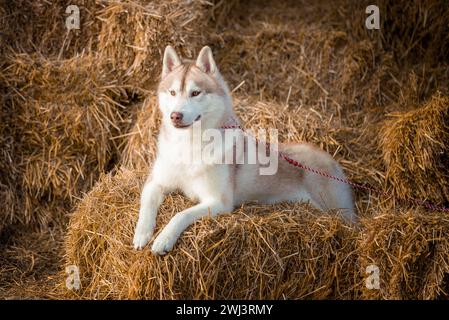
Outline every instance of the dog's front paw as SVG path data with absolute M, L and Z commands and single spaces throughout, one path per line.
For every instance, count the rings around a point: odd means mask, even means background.
M 153 233 L 154 227 L 152 224 L 147 223 L 143 223 L 139 221 L 136 227 L 133 242 L 134 248 L 138 250 L 144 248 L 146 244 L 150 241 L 151 238 Z
M 171 251 L 173 247 L 177 240 L 177 238 L 173 233 L 168 230 L 164 229 L 156 238 L 154 241 L 151 249 L 154 254 L 159 255 L 164 255 L 170 251 Z

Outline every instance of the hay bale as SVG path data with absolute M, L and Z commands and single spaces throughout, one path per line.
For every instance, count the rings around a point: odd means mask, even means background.
M 67 31 L 65 24 L 67 2 L 61 0 L 53 3 L 34 3 L 23 1 L 1 3 L 0 12 L 5 13 L 2 23 L 1 69 L 0 84 L 2 91 L 2 113 L 7 121 L 1 124 L 2 137 L 0 142 L 2 147 L 0 189 L 0 199 L 8 208 L 2 215 L 0 226 L 14 223 L 45 226 L 54 216 L 50 203 L 58 203 L 58 210 L 65 206 L 64 212 L 70 209 L 74 198 L 91 186 L 100 173 L 111 169 L 116 161 L 130 121 L 130 109 L 140 102 L 159 78 L 161 55 L 160 51 L 166 44 L 174 42 L 191 56 L 197 42 L 201 41 L 202 26 L 218 19 L 222 12 L 229 12 L 239 1 L 226 3 L 195 1 L 157 1 L 149 3 L 145 1 L 105 2 L 78 0 L 71 3 L 80 7 L 81 29 Z
M 377 216 L 361 221 L 366 229 L 359 245 L 361 271 L 363 275 L 367 266 L 373 264 L 379 267 L 380 290 L 369 290 L 363 285 L 362 297 L 373 299 L 438 299 L 448 295 L 449 273 L 449 213 L 431 213 L 418 210 L 409 210 L 395 211 L 380 211 Z
M 368 15 L 365 11 L 366 7 L 374 4 L 368 0 L 360 1 L 345 1 L 333 15 L 339 20 L 333 20 L 336 24 L 341 26 L 351 40 L 353 49 L 349 47 L 348 62 L 358 63 L 364 72 L 358 73 L 361 77 L 352 79 L 365 87 L 361 96 L 368 104 L 364 108 L 379 106 L 375 111 L 380 112 L 384 115 L 389 112 L 407 109 L 411 105 L 425 101 L 438 90 L 446 93 L 449 92 L 449 80 L 447 72 L 448 66 L 447 53 L 449 49 L 449 37 L 447 32 L 449 17 L 449 7 L 446 0 L 433 0 L 416 2 L 404 0 L 382 0 L 374 3 L 379 7 L 380 21 L 380 30 L 370 30 L 364 25 Z M 361 46 L 367 48 L 366 56 L 358 54 L 356 48 Z M 375 100 L 364 96 L 365 92 L 369 95 L 374 94 Z M 365 68 L 372 64 L 373 68 Z
M 365 126 L 365 117 L 370 117 L 366 123 L 379 123 L 385 114 L 402 108 L 404 97 L 409 105 L 413 98 L 426 99 L 437 90 L 445 92 L 449 89 L 448 85 L 447 62 L 445 55 L 447 51 L 447 6 L 444 0 L 436 0 L 423 3 L 384 0 L 380 2 L 382 30 L 367 30 L 365 24 L 367 1 L 334 1 L 331 5 L 327 2 L 305 1 L 300 2 L 286 1 L 266 1 L 263 6 L 256 2 L 240 3 L 240 13 L 233 15 L 223 24 L 219 26 L 216 34 L 210 36 L 210 42 L 216 52 L 217 60 L 232 88 L 245 80 L 241 90 L 268 100 L 273 98 L 282 103 L 288 101 L 293 104 L 328 109 L 343 113 L 345 120 L 353 127 Z M 418 84 L 416 92 L 408 92 L 409 80 L 412 75 L 418 75 Z M 372 134 L 366 141 L 372 141 L 377 138 Z
M 438 93 L 423 105 L 411 111 L 392 113 L 390 119 L 383 124 L 380 136 L 380 145 L 384 162 L 386 167 L 386 180 L 390 189 L 395 197 L 404 198 L 412 197 L 442 204 L 449 204 L 449 175 L 448 170 L 449 162 L 449 98 Z
M 80 204 L 72 217 L 66 239 L 66 265 L 76 265 L 81 269 L 81 291 L 62 291 L 64 297 L 89 299 L 124 298 L 153 299 L 292 299 L 303 298 L 320 299 L 324 298 L 433 299 L 446 296 L 449 276 L 449 220 L 447 214 L 431 214 L 417 210 L 381 212 L 376 216 L 363 218 L 361 232 L 343 224 L 335 215 L 322 213 L 304 204 L 283 204 L 271 206 L 245 205 L 230 214 L 213 219 L 205 218 L 191 226 L 183 235 L 173 251 L 162 258 L 151 254 L 148 247 L 143 251 L 135 251 L 132 247 L 133 232 L 138 213 L 140 191 L 146 176 L 123 168 L 116 175 L 106 174 Z M 173 214 L 192 205 L 183 195 L 171 194 L 162 204 L 158 218 L 156 233 L 167 223 Z M 375 264 L 380 269 L 380 290 L 367 290 L 365 267 Z
M 81 291 L 64 293 L 69 297 L 97 299 L 114 298 L 163 299 L 239 299 L 346 298 L 351 297 L 355 270 L 355 234 L 352 228 L 347 226 L 336 215 L 322 213 L 306 205 L 285 205 L 269 206 L 247 205 L 235 210 L 233 214 L 223 215 L 216 219 L 205 218 L 187 229 L 172 252 L 162 258 L 151 254 L 147 247 L 143 252 L 132 249 L 132 238 L 138 213 L 140 192 L 145 176 L 123 168 L 115 176 L 105 174 L 82 202 L 72 216 L 66 240 L 66 264 L 79 266 L 81 278 Z M 159 230 L 177 212 L 192 204 L 183 197 L 172 193 L 162 204 L 157 223 Z
M 221 23 L 225 14 L 238 6 L 238 0 L 224 2 L 215 0 L 210 2 L 198 1 L 162 0 L 147 2 L 149 1 L 137 1 L 113 2 L 106 3 L 103 8 L 97 12 L 96 17 L 99 24 L 96 42 L 96 51 L 98 55 L 98 59 L 105 68 L 114 70 L 116 79 L 120 82 L 136 88 L 147 89 L 156 84 L 159 80 L 163 50 L 169 44 L 174 45 L 184 56 L 191 57 L 203 46 L 208 35 L 206 31 L 212 23 L 217 24 Z
M 15 182 L 17 171 L 15 170 L 13 153 L 14 146 L 14 142 L 12 138 L 11 128 L 7 125 L 11 123 L 11 115 L 5 103 L 6 96 L 5 93 L 6 89 L 0 92 L 0 118 L 3 120 L 0 124 L 0 203 L 3 209 L 0 220 L 0 235 L 4 226 L 13 222 L 14 218 L 15 207 L 17 203 L 17 196 L 14 188 L 12 188 Z
M 152 163 L 156 156 L 156 143 L 161 121 L 161 115 L 158 105 L 157 98 L 153 92 L 144 102 L 143 102 L 137 112 L 137 116 L 132 129 L 126 134 L 127 138 L 121 155 L 120 164 L 137 172 L 148 172 L 150 164 Z
M 189 36 L 199 35 L 200 30 L 195 29 L 203 12 L 201 4 L 197 1 L 185 2 L 177 0 L 173 1 L 157 1 L 148 3 L 137 1 L 108 3 L 99 13 L 98 18 L 101 24 L 98 36 L 98 59 L 108 68 L 117 71 L 116 77 L 125 82 L 144 88 L 159 81 L 161 51 L 167 44 L 174 43 L 181 46 L 193 40 L 187 40 Z
M 368 16 L 365 12 L 366 6 L 375 4 L 367 0 L 361 1 L 347 1 L 347 4 L 341 7 L 341 14 L 352 19 L 341 19 L 347 26 L 348 32 L 359 39 L 371 38 L 386 50 L 392 52 L 398 59 L 405 60 L 410 60 L 417 62 L 424 60 L 433 60 L 434 63 L 439 63 L 442 59 L 446 59 L 449 48 L 449 36 L 447 32 L 449 17 L 449 7 L 446 0 L 432 0 L 415 2 L 404 0 L 381 0 L 374 3 L 379 7 L 380 15 L 380 30 L 368 30 L 365 26 L 365 20 Z
M 5 183 L 16 196 L 15 207 L 4 213 L 10 216 L 1 219 L 27 225 L 46 226 L 53 218 L 52 203 L 58 210 L 62 207 L 69 208 L 75 198 L 92 186 L 99 174 L 110 169 L 111 163 L 118 154 L 120 139 L 113 139 L 125 131 L 129 125 L 128 115 L 132 111 L 119 104 L 127 99 L 124 89 L 116 85 L 111 74 L 96 68 L 94 56 L 82 56 L 65 60 L 47 59 L 37 55 L 20 54 L 9 58 L 11 64 L 1 72 L 2 82 L 11 88 L 4 101 L 4 108 L 8 121 L 2 124 L 10 144 L 3 158 L 2 164 L 9 177 Z M 64 214 L 57 211 L 57 215 Z
M 345 112 L 389 103 L 389 95 L 385 97 L 381 89 L 387 89 L 396 83 L 391 75 L 398 73 L 391 55 L 366 36 L 361 39 L 353 36 L 350 28 L 345 25 L 346 20 L 352 20 L 354 12 L 347 9 L 352 5 L 347 1 L 328 2 L 305 1 L 266 1 L 263 6 L 256 2 L 247 2 L 239 7 L 242 13 L 234 15 L 224 24 L 219 27 L 216 35 L 211 35 L 210 42 L 217 53 L 217 61 L 232 86 L 236 86 L 245 79 L 244 90 L 263 99 L 274 99 L 282 103 L 287 101 L 299 105 L 331 108 L 341 112 Z M 357 10 L 365 15 L 365 8 Z M 365 24 L 363 19 L 359 27 Z
M 0 35 L 4 43 L 0 50 L 31 54 L 37 52 L 48 57 L 68 58 L 87 53 L 97 55 L 97 62 L 109 71 L 114 70 L 114 77 L 119 83 L 129 85 L 131 90 L 146 89 L 158 81 L 162 50 L 168 44 L 174 44 L 190 57 L 203 45 L 204 31 L 211 22 L 218 23 L 223 20 L 223 16 L 237 6 L 240 1 L 236 0 L 226 2 L 214 0 L 209 2 L 200 1 L 166 0 L 151 1 L 141 0 L 111 1 L 75 0 L 68 3 L 64 0 L 58 0 L 50 2 L 32 2 L 25 0 L 0 2 L 0 12 L 4 14 L 0 24 L 2 31 Z M 80 29 L 68 30 L 65 24 L 68 15 L 65 11 L 68 5 L 77 5 L 80 11 Z
M 209 44 L 213 49 L 220 69 L 232 87 L 238 86 L 244 79 L 245 83 L 241 90 L 253 95 L 258 95 L 261 100 L 269 100 L 274 99 L 279 102 L 310 106 L 315 106 L 322 100 L 326 100 L 336 92 L 334 80 L 339 77 L 330 76 L 330 72 L 337 73 L 338 61 L 342 59 L 339 49 L 346 40 L 346 33 L 322 25 L 320 29 L 310 23 L 309 12 L 299 9 L 302 3 L 271 1 L 262 6 L 256 2 L 246 2 L 239 7 L 241 13 L 233 15 L 222 26 L 218 26 L 216 34 L 209 35 Z M 329 99 L 329 103 L 335 109 L 342 101 Z M 327 16 L 315 15 L 318 20 L 324 20 Z
M 0 242 L 0 299 L 52 299 L 57 298 L 56 284 L 58 284 L 60 268 L 62 257 L 63 241 L 63 227 L 54 225 L 43 232 L 39 231 L 21 230 L 18 228 L 8 228 L 2 235 Z
M 0 4 L 0 31 L 0 39 L 4 42 L 0 46 L 0 56 L 2 51 L 12 51 L 31 54 L 32 53 L 38 52 L 47 56 L 57 56 L 61 58 L 68 58 L 80 53 L 90 50 L 97 32 L 96 11 L 101 8 L 97 0 L 75 0 L 68 2 L 65 0 L 43 1 L 15 0 L 17 1 L 1 1 Z M 67 15 L 66 8 L 70 5 L 77 5 L 80 10 L 80 29 L 67 30 L 65 23 Z

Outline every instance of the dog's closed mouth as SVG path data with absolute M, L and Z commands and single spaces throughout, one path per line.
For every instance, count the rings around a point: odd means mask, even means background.
M 201 115 L 198 115 L 197 117 L 192 123 L 185 125 L 174 124 L 175 127 L 178 128 L 185 128 L 189 127 L 195 122 L 201 119 Z

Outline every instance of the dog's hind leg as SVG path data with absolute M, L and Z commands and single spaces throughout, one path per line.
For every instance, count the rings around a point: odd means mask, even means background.
M 151 251 L 155 254 L 162 255 L 167 253 L 172 249 L 177 240 L 185 229 L 199 219 L 208 215 L 214 217 L 219 214 L 232 211 L 232 206 L 225 205 L 222 201 L 210 202 L 206 202 L 200 203 L 179 213 L 177 213 L 163 229 L 154 241 Z

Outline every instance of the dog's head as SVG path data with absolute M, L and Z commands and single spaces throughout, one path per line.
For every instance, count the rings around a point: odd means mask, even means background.
M 200 121 L 203 128 L 215 128 L 225 117 L 229 117 L 232 107 L 229 90 L 226 84 L 223 80 L 214 60 L 211 49 L 207 46 L 203 47 L 195 61 L 181 60 L 175 51 L 171 46 L 167 46 L 164 53 L 162 75 L 158 90 L 159 105 L 162 112 L 165 124 L 179 130 L 185 130 L 192 127 L 193 122 Z

